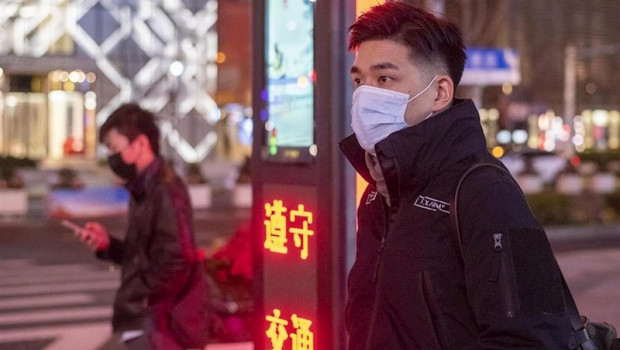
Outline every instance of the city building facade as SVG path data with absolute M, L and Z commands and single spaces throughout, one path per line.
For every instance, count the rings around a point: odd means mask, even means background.
M 249 57 L 238 58 L 245 53 L 236 47 L 249 45 L 249 1 L 233 0 L 220 4 L 215 0 L 126 0 L 92 1 L 74 0 L 34 1 L 10 0 L 0 4 L 0 154 L 39 160 L 60 161 L 71 158 L 94 160 L 99 156 L 97 134 L 98 127 L 116 107 L 126 102 L 137 102 L 160 117 L 165 157 L 188 163 L 200 162 L 213 153 L 217 145 L 218 133 L 230 134 L 229 119 L 219 126 L 228 114 L 235 117 L 235 125 L 251 116 L 250 97 Z M 222 70 L 226 83 L 218 90 L 219 66 Z M 227 37 L 219 39 L 218 26 L 227 26 Z M 242 19 L 240 29 L 228 30 L 238 17 Z M 229 21 L 217 21 L 220 12 L 224 12 Z M 230 52 L 219 50 L 220 39 Z M 246 43 L 239 45 L 240 37 Z

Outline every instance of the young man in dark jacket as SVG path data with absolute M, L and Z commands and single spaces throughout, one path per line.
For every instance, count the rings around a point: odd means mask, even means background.
M 114 304 L 113 329 L 130 350 L 162 349 L 168 350 L 183 349 L 170 331 L 168 322 L 169 318 L 168 312 L 174 299 L 186 284 L 192 264 L 196 261 L 196 249 L 192 218 L 192 209 L 185 184 L 164 162 L 159 153 L 159 131 L 154 119 L 154 115 L 134 104 L 126 104 L 114 111 L 100 129 L 100 139 L 110 151 L 109 164 L 113 172 L 126 181 L 126 186 L 131 194 L 126 235 L 123 240 L 110 236 L 103 226 L 96 222 L 88 222 L 85 226 L 88 234 L 82 234 L 83 241 L 96 251 L 98 257 L 109 260 L 122 266 L 121 285 L 117 292 Z
M 476 107 L 472 101 L 454 99 L 454 92 L 463 72 L 466 55 L 460 32 L 453 24 L 417 8 L 401 3 L 393 2 L 371 8 L 350 27 L 349 48 L 357 53 L 350 73 L 355 86 L 351 112 L 354 134 L 342 141 L 341 148 L 358 172 L 370 183 L 359 204 L 356 260 L 349 275 L 346 323 L 350 338 L 349 349 L 409 350 L 456 349 L 567 349 L 572 332 L 570 322 L 565 314 L 561 276 L 544 231 L 533 216 L 523 196 L 507 174 L 490 167 L 482 168 L 469 176 L 460 193 L 459 217 L 463 257 L 449 228 L 450 202 L 461 175 L 476 162 L 499 162 L 489 155 Z

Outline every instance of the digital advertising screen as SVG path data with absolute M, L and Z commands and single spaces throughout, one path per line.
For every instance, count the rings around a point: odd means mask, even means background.
M 286 161 L 304 161 L 312 158 L 316 153 L 314 142 L 314 83 L 315 79 L 314 66 L 314 10 L 315 2 L 310 0 L 268 0 L 266 10 L 266 86 L 262 98 L 267 102 L 267 108 L 263 112 L 262 118 L 265 122 L 265 155 L 267 159 Z

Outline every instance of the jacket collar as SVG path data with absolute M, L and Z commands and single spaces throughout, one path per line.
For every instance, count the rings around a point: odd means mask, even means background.
M 163 166 L 163 159 L 160 157 L 156 157 L 152 163 L 141 173 L 133 180 L 126 183 L 125 186 L 129 191 L 134 199 L 138 201 L 142 200 L 147 192 L 152 189 L 155 184 L 155 176 L 159 173 Z
M 452 106 L 440 113 L 414 126 L 397 131 L 378 143 L 375 148 L 378 160 L 382 168 L 393 204 L 399 199 L 401 190 L 421 183 L 425 183 L 452 165 L 464 159 L 486 151 L 486 142 L 482 129 L 477 109 L 471 100 L 461 100 L 455 99 Z M 341 149 L 359 174 L 374 186 L 374 182 L 371 177 L 364 160 L 364 151 L 353 134 L 340 143 Z
M 374 186 L 376 182 L 372 178 L 369 170 L 365 162 L 365 151 L 360 145 L 357 139 L 355 134 L 351 134 L 340 142 L 339 146 L 341 150 L 355 169 L 360 176 L 366 181 Z

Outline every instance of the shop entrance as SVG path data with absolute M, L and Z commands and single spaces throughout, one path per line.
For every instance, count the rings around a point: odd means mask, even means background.
M 8 92 L 0 95 L 0 154 L 20 158 L 29 158 L 35 160 L 61 160 L 71 157 L 94 159 L 96 143 L 96 131 L 95 118 L 96 96 L 93 91 L 76 91 L 71 84 L 64 84 L 56 78 L 57 70 L 47 75 L 17 75 L 9 76 Z M 79 80 L 79 72 L 76 70 L 75 79 Z

